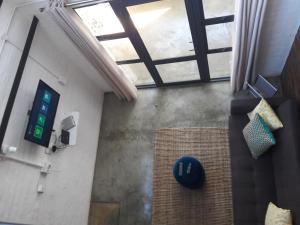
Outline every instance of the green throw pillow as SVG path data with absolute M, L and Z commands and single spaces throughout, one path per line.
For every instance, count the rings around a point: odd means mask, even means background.
M 271 146 L 276 144 L 276 141 L 272 132 L 268 125 L 266 123 L 261 116 L 257 113 L 256 113 L 254 117 L 246 126 L 243 130 L 243 134 L 251 153 L 254 159 L 255 158 L 256 159 L 270 148 Z

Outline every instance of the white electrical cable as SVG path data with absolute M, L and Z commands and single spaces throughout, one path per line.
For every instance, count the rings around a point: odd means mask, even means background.
M 42 165 L 38 164 L 37 164 L 23 160 L 8 156 L 1 154 L 0 153 L 0 158 L 6 160 L 8 160 L 20 163 L 26 165 L 40 169 L 44 168 L 43 167 Z

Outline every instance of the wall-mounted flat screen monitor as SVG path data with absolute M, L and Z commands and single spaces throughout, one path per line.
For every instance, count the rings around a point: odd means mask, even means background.
M 41 80 L 40 79 L 37 89 L 32 108 L 30 113 L 29 119 L 24 139 L 29 141 L 48 148 L 52 132 L 55 117 L 60 96 L 57 92 Z

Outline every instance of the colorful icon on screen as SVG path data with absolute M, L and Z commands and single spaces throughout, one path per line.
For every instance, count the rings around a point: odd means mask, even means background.
M 37 120 L 37 124 L 41 126 L 44 126 L 46 119 L 46 117 L 44 115 L 39 113 L 38 116 Z
M 48 105 L 42 102 L 41 105 L 40 112 L 46 115 L 47 115 L 48 109 Z
M 45 90 L 43 97 L 43 101 L 49 104 L 51 100 L 52 95 L 49 91 Z
M 43 134 L 43 128 L 40 126 L 36 125 L 35 127 L 33 136 L 39 139 L 41 139 Z

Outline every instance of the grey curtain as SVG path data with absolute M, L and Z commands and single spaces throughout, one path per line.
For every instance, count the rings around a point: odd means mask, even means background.
M 47 11 L 52 17 L 57 24 L 64 30 L 69 37 L 77 46 L 81 51 L 94 66 L 104 78 L 112 88 L 115 94 L 121 99 L 129 101 L 137 99 L 137 90 L 133 83 L 130 82 L 123 73 L 121 69 L 117 65 L 111 58 L 104 48 L 99 42 L 91 33 L 78 16 L 73 9 L 65 7 L 65 0 L 49 0 L 49 3 Z
M 232 69 L 231 86 L 233 92 L 239 91 L 247 88 L 247 83 L 252 83 L 255 79 L 255 73 L 254 69 L 258 51 L 259 41 L 260 34 L 266 7 L 268 0 L 236 0 L 235 21 L 235 32 L 233 50 L 233 62 Z

